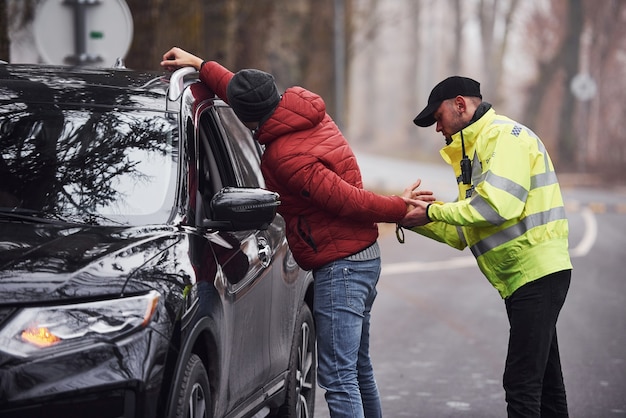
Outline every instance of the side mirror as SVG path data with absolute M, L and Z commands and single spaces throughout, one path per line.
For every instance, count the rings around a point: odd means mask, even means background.
M 212 219 L 203 221 L 202 227 L 233 231 L 260 229 L 262 230 L 266 229 L 276 216 L 277 208 L 280 204 L 279 195 L 273 192 L 258 188 L 242 188 L 226 187 L 217 193 L 211 200 L 210 206 L 212 215 Z

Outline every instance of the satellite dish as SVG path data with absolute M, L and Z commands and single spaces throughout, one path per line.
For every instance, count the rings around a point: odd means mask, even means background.
M 133 28 L 132 16 L 125 0 L 45 0 L 37 7 L 34 23 L 34 35 L 37 48 L 44 62 L 50 64 L 60 64 L 91 65 L 104 63 L 108 65 L 113 65 L 117 58 L 123 58 L 128 51 L 132 40 Z

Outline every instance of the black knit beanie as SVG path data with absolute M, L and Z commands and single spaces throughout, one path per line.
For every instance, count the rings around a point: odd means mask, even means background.
M 244 69 L 237 72 L 232 78 L 227 87 L 227 98 L 230 105 L 240 120 L 244 122 L 264 122 L 272 113 L 280 101 L 280 97 L 274 79 L 272 75 L 263 71 L 254 69 Z

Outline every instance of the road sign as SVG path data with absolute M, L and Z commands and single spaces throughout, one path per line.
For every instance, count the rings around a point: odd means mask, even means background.
M 111 66 L 115 63 L 116 59 L 125 57 L 132 41 L 133 25 L 132 16 L 125 0 L 44 0 L 37 9 L 34 22 L 34 32 L 35 42 L 42 59 L 45 63 L 52 64 L 101 65 Z
M 570 84 L 570 88 L 574 96 L 579 100 L 583 101 L 587 101 L 591 99 L 596 95 L 597 89 L 596 83 L 592 77 L 588 74 L 580 73 L 573 77 Z

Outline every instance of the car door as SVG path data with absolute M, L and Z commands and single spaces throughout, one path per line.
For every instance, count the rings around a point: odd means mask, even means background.
M 294 335 L 296 316 L 302 300 L 302 296 L 297 294 L 298 288 L 296 281 L 300 278 L 301 271 L 290 253 L 285 234 L 286 225 L 283 218 L 279 214 L 267 230 L 257 232 L 257 243 L 262 246 L 266 246 L 266 270 L 263 274 L 268 275 L 267 281 L 271 280 L 272 285 L 271 298 L 265 302 L 266 308 L 270 310 L 270 316 L 265 326 L 266 331 L 269 336 L 271 369 L 269 377 L 279 377 L 288 367 L 290 354 Z M 260 145 L 253 138 L 249 130 L 237 122 L 234 112 L 228 108 L 218 108 L 217 110 L 226 132 L 228 148 L 232 148 L 233 159 L 241 174 L 238 181 L 244 186 L 261 187 L 265 186 L 260 169 L 260 162 L 261 152 Z
M 264 231 L 252 231 L 225 232 L 219 233 L 232 248 L 222 247 L 223 254 L 218 254 L 221 266 L 221 280 L 216 280 L 215 285 L 223 296 L 225 312 L 228 317 L 230 346 L 225 354 L 228 358 L 224 365 L 227 370 L 227 382 L 229 398 L 235 405 L 261 389 L 269 379 L 270 357 L 269 335 L 267 329 L 270 318 L 271 296 L 271 282 L 268 278 L 268 260 L 272 256 Z M 218 115 L 218 109 L 211 107 L 200 116 L 199 136 L 200 144 L 200 154 L 207 160 L 203 164 L 206 168 L 201 175 L 200 184 L 204 201 L 208 201 L 213 194 L 223 187 L 259 187 L 261 175 L 245 159 L 255 156 L 241 156 L 242 151 L 228 143 L 229 139 L 222 123 L 229 123 Z M 229 108 L 223 107 L 220 112 L 233 112 Z

